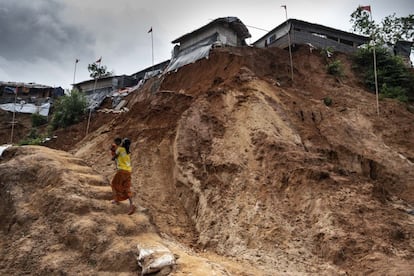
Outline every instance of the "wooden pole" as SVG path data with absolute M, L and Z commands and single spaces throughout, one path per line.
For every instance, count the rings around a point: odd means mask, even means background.
M 101 77 L 101 74 L 99 69 L 102 61 L 102 56 L 95 62 L 97 65 L 97 74 L 95 80 L 93 91 L 92 95 L 93 93 L 94 95 L 96 88 L 97 84 L 97 80 Z M 92 108 L 90 108 L 88 118 L 87 126 L 86 130 L 86 134 L 85 137 L 88 134 L 89 130 L 90 122 L 91 118 Z M 98 65 L 99 62 L 99 67 Z
M 92 107 L 90 107 L 89 112 L 87 126 L 86 133 L 85 137 L 88 134 L 89 130 L 90 123 L 92 110 Z M 97 82 L 98 78 L 98 76 L 95 80 L 93 91 L 93 95 L 95 93 Z
M 76 72 L 77 64 L 79 61 L 77 58 L 75 61 L 74 71 L 73 80 L 73 86 L 75 83 L 75 78 Z
M 16 87 L 15 90 L 15 97 L 13 110 L 12 123 L 11 136 L 10 140 L 10 144 L 13 144 L 14 127 L 15 123 L 15 115 L 16 107 L 17 97 L 18 87 Z
M 376 53 L 376 45 L 375 38 L 373 35 L 373 60 L 374 72 L 375 86 L 376 100 L 376 104 L 377 116 L 379 116 L 379 96 L 378 87 L 377 70 Z M 370 9 L 370 17 L 372 23 L 373 21 L 372 16 L 372 12 Z
M 154 53 L 153 38 L 153 30 L 151 26 L 151 37 L 152 53 L 152 71 L 154 71 Z
M 291 40 L 290 33 L 291 27 L 290 27 L 288 22 L 287 7 L 286 5 L 282 5 L 281 7 L 283 7 L 285 9 L 286 25 L 288 29 L 288 43 L 289 53 L 290 61 L 291 77 L 292 83 L 294 79 L 293 74 L 293 63 L 291 47 Z

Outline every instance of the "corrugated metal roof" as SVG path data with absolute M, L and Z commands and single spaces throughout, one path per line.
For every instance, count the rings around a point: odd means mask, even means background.
M 251 35 L 248 30 L 246 26 L 243 24 L 241 20 L 236 17 L 223 17 L 214 20 L 198 29 L 197 29 L 190 33 L 188 33 L 172 41 L 172 43 L 178 43 L 183 40 L 200 32 L 215 25 L 222 25 L 226 23 L 229 24 L 229 27 L 234 30 L 241 39 L 243 39 L 251 37 Z
M 124 74 L 125 75 L 113 75 L 100 78 L 99 78 L 96 80 L 100 81 L 108 79 L 115 78 L 128 77 L 128 76 Z M 95 79 L 91 79 L 87 80 L 73 84 L 71 85 L 75 86 L 82 85 L 87 83 L 91 83 L 95 82 Z
M 54 88 L 50 86 L 33 83 L 13 82 L 0 81 L 0 86 L 20 87 L 31 88 L 41 89 Z

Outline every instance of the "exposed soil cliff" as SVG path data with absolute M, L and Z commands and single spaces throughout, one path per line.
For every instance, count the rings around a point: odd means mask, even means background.
M 0 272 L 24 273 L 28 271 L 74 273 L 78 269 L 85 274 L 100 272 L 134 274 L 137 269 L 134 257 L 135 245 L 140 242 L 164 243 L 178 258 L 173 275 L 251 275 L 376 273 L 408 275 L 414 271 L 414 216 L 409 214 L 414 204 L 414 116 L 404 105 L 391 100 L 380 101 L 380 117 L 376 112 L 374 95 L 366 91 L 352 71 L 349 56 L 334 54 L 345 65 L 345 75 L 341 80 L 325 73 L 326 59 L 318 52 L 300 46 L 293 54 L 295 80 L 291 81 L 287 52 L 279 49 L 230 48 L 215 49 L 209 57 L 157 79 L 152 79 L 140 90 L 127 97 L 129 112 L 115 115 L 98 113 L 93 114 L 90 134 L 85 137 L 85 122 L 57 132 L 58 139 L 50 142 L 49 147 L 66 150 L 72 154 L 37 147 L 15 148 L 9 149 L 0 164 L 2 207 L 3 234 Z M 115 170 L 109 155 L 109 146 L 116 135 L 132 139 L 133 187 L 136 193 L 134 200 L 149 210 L 129 217 L 123 213 L 125 205 L 118 207 L 109 205 L 110 189 L 107 185 Z M 322 101 L 328 97 L 333 101 L 329 107 Z

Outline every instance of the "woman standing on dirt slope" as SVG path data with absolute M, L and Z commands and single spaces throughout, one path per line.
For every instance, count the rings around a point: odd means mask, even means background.
M 130 204 L 128 215 L 131 215 L 135 212 L 136 208 L 132 201 L 131 182 L 131 173 L 132 169 L 130 159 L 130 141 L 127 137 L 123 140 L 120 138 L 116 138 L 114 141 L 116 146 L 111 146 L 111 152 L 114 149 L 112 160 L 116 160 L 117 171 L 111 182 L 111 186 L 113 193 L 113 198 L 112 203 L 117 205 L 121 201 L 128 199 Z

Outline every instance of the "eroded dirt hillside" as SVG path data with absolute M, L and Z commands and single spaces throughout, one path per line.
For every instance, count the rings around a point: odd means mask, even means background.
M 231 48 L 215 49 L 209 58 L 186 66 L 161 78 L 150 80 L 143 88 L 127 97 L 129 112 L 115 115 L 96 113 L 92 118 L 92 132 L 84 138 L 85 123 L 57 132 L 58 139 L 50 143 L 50 147 L 68 150 L 75 156 L 53 153 L 84 162 L 93 168 L 85 176 L 95 175 L 100 179 L 99 186 L 84 182 L 83 192 L 96 189 L 115 173 L 107 149 L 116 135 L 132 139 L 133 187 L 136 192 L 135 200 L 149 211 L 128 219 L 132 234 L 117 233 L 115 240 L 124 244 L 119 253 L 123 252 L 126 264 L 114 268 L 85 265 L 85 271 L 129 272 L 134 270 L 132 252 L 143 228 L 164 242 L 179 258 L 174 275 L 199 275 L 213 271 L 218 275 L 253 275 L 377 273 L 408 275 L 414 270 L 414 216 L 409 214 L 414 205 L 414 114 L 407 111 L 404 105 L 390 100 L 380 101 L 380 116 L 376 115 L 375 96 L 364 90 L 353 72 L 348 56 L 334 54 L 345 66 L 345 77 L 338 79 L 325 73 L 326 60 L 320 53 L 301 47 L 294 52 L 294 82 L 290 80 L 288 57 L 285 51 L 277 49 Z M 91 228 L 84 226 L 85 231 L 113 223 L 115 229 L 121 227 L 116 214 L 107 211 L 99 215 L 103 222 L 95 221 Z M 10 242 L 2 241 L 4 254 L 24 254 L 24 248 L 18 244 L 11 249 Z M 74 256 L 94 256 L 83 251 L 88 242 L 82 238 L 73 249 Z M 21 226 L 4 212 L 10 229 L 2 229 L 8 236 Z M 104 202 L 94 199 L 82 203 L 89 212 Z M 12 269 L 11 259 L 4 259 L 3 270 Z M 331 97 L 333 104 L 327 107 L 322 100 Z M 69 190 L 64 195 L 69 199 L 77 194 Z M 53 220 L 53 214 L 45 213 L 44 220 Z M 68 178 L 60 173 L 57 179 L 63 181 Z M 73 179 L 83 179 L 77 177 L 79 172 L 73 170 Z M 103 255 L 110 248 L 106 246 L 100 248 Z M 9 184 L 2 178 L 2 189 Z M 45 222 L 38 219 L 34 222 L 44 226 Z M 59 211 L 61 220 L 68 215 Z M 17 201 L 16 210 L 20 210 L 21 201 Z M 4 166 L 13 167 L 9 160 Z M 71 267 L 72 263 L 66 261 L 65 266 Z M 29 243 L 37 239 L 25 238 Z M 70 217 L 63 220 L 70 224 Z

